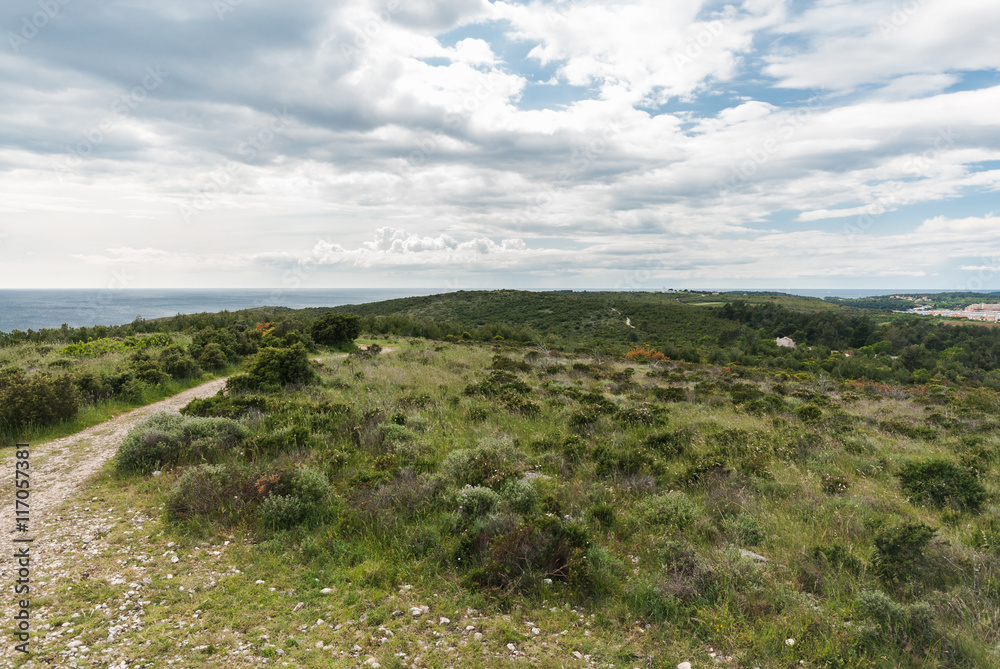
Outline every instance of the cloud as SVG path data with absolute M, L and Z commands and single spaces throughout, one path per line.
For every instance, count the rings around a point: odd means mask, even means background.
M 900 276 L 902 271 L 954 277 L 982 264 L 968 239 L 991 248 L 989 200 L 1000 188 L 1000 83 L 995 45 L 1000 11 L 992 1 L 916 2 L 899 17 L 893 0 L 802 4 L 768 0 L 723 5 L 696 0 L 542 1 L 428 0 L 269 3 L 245 0 L 220 18 L 209 3 L 184 0 L 163 6 L 99 0 L 86 6 L 72 3 L 17 51 L 0 49 L 0 165 L 1 211 L 13 241 L 1 246 L 0 280 L 77 283 L 76 273 L 120 265 L 145 269 L 172 286 L 177 268 L 217 284 L 274 281 L 275 273 L 303 263 L 356 270 L 361 283 L 408 271 L 407 284 L 442 271 L 495 273 L 497 283 L 585 276 L 614 283 L 639 264 L 652 275 L 681 280 Z M 0 7 L 0 24 L 13 30 L 39 9 L 33 1 L 15 0 Z M 144 84 L 150 68 L 164 74 L 155 88 Z M 275 108 L 289 120 L 275 125 Z

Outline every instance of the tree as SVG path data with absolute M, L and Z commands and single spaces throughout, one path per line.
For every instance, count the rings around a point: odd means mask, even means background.
M 310 333 L 314 341 L 321 345 L 340 346 L 351 343 L 361 334 L 361 322 L 360 317 L 354 314 L 345 314 L 329 312 L 314 321 L 310 328 Z

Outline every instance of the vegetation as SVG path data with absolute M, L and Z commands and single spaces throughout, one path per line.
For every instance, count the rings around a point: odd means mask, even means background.
M 907 316 L 872 319 L 873 313 L 815 301 L 784 303 L 774 295 L 743 301 L 732 295 L 493 292 L 430 297 L 329 310 L 275 311 L 252 323 L 232 314 L 193 319 L 163 347 L 107 353 L 115 367 L 96 369 L 101 358 L 67 358 L 51 343 L 19 343 L 4 352 L 72 360 L 42 371 L 35 356 L 5 381 L 63 387 L 83 405 L 113 386 L 147 388 L 154 379 L 240 363 L 222 394 L 186 405 L 181 416 L 155 416 L 131 432 L 94 488 L 115 505 L 143 508 L 160 519 L 143 531 L 150 542 L 186 556 L 244 537 L 233 563 L 237 578 L 223 582 L 217 564 L 205 579 L 152 580 L 153 620 L 196 619 L 205 653 L 234 629 L 266 635 L 246 653 L 296 666 L 494 666 L 516 657 L 535 666 L 637 666 L 832 667 L 1000 667 L 1000 522 L 998 336 L 986 328 L 941 326 Z M 351 312 L 374 340 L 364 354 L 308 359 L 338 315 Z M 163 622 L 121 632 L 136 659 L 175 632 Z M 105 599 L 78 580 L 40 604 L 69 611 Z M 796 349 L 778 349 L 776 336 L 795 338 Z M 107 559 L 119 565 L 123 554 L 109 549 Z
M 242 425 L 237 445 L 174 451 L 158 460 L 169 529 L 178 536 L 243 532 L 258 546 L 248 554 L 273 554 L 304 580 L 314 574 L 337 592 L 337 621 L 379 611 L 375 624 L 394 633 L 388 642 L 360 646 L 380 664 L 419 653 L 427 665 L 489 666 L 508 642 L 538 666 L 561 666 L 579 649 L 599 664 L 618 664 L 626 651 L 631 665 L 709 662 L 706 647 L 738 666 L 917 666 L 996 667 L 993 610 L 1000 602 L 1000 561 L 994 517 L 1000 480 L 987 464 L 1000 456 L 993 411 L 956 393 L 935 399 L 916 388 L 801 378 L 762 368 L 703 365 L 644 357 L 597 358 L 497 344 L 438 343 L 413 339 L 382 342 L 396 349 L 391 356 L 327 360 L 314 384 L 228 390 L 226 395 L 190 404 L 186 412 Z M 453 652 L 433 647 L 420 607 L 433 591 L 435 612 L 478 610 L 475 627 L 488 635 Z M 591 624 L 546 644 L 546 634 L 561 634 L 565 611 L 577 611 Z M 282 613 L 267 624 L 280 638 L 293 635 L 294 623 Z M 545 631 L 536 637 L 506 624 L 512 613 Z M 393 617 L 403 587 L 418 613 Z M 148 443 L 151 425 L 138 429 L 129 443 Z M 307 667 L 310 657 L 286 646 L 288 657 Z M 356 638 L 333 632 L 334 643 L 348 647 Z M 617 629 L 636 636 L 624 645 Z
M 352 344 L 361 332 L 361 325 L 360 318 L 354 314 L 344 314 L 329 312 L 317 318 L 310 326 L 310 333 L 314 341 L 320 344 L 335 347 L 341 347 Z

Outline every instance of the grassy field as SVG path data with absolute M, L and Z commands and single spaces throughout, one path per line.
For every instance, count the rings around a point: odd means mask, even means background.
M 46 625 L 64 624 L 96 654 L 138 666 L 161 666 L 166 657 L 183 666 L 248 666 L 264 661 L 282 666 L 489 667 L 516 660 L 533 666 L 672 667 L 686 660 L 696 667 L 999 667 L 1000 525 L 997 521 L 998 394 L 984 389 L 936 391 L 864 381 L 837 382 L 820 375 L 665 361 L 652 363 L 495 345 L 392 338 L 378 341 L 393 354 L 332 360 L 317 366 L 318 379 L 272 392 L 244 392 L 190 406 L 185 425 L 140 428 L 131 443 L 159 443 L 161 476 L 124 457 L 108 466 L 86 494 L 106 531 L 49 591 L 42 603 Z M 122 624 L 123 612 L 141 617 L 141 624 Z M 79 503 L 63 515 L 88 517 Z

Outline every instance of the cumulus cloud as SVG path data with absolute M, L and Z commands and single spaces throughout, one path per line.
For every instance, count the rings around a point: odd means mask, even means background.
M 157 6 L 101 0 L 86 6 L 71 3 L 34 35 L 0 52 L 0 190 L 0 208 L 9 237 L 1 246 L 0 280 L 72 283 L 77 272 L 121 265 L 146 268 L 172 286 L 171 267 L 217 284 L 275 280 L 284 269 L 302 264 L 358 269 L 361 282 L 395 267 L 416 273 L 496 271 L 497 283 L 585 276 L 615 284 L 639 265 L 650 280 L 766 280 L 770 277 L 956 276 L 990 265 L 972 246 L 992 244 L 986 197 L 1000 190 L 1000 47 L 1000 10 L 989 0 L 908 3 L 902 14 L 893 0 L 813 3 L 758 0 L 726 5 L 699 0 L 544 1 L 431 0 L 268 3 L 246 0 L 220 16 L 209 3 L 187 0 Z M 0 24 L 15 35 L 39 8 L 33 0 L 14 0 L 0 7 Z

